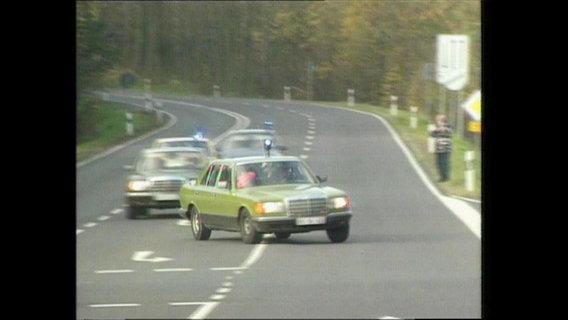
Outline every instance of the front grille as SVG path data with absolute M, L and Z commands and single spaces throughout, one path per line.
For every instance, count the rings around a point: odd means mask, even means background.
M 309 199 L 287 199 L 288 211 L 288 215 L 291 217 L 298 217 L 315 216 L 326 215 L 328 212 L 327 206 L 327 202 L 326 198 L 313 198 Z
M 180 180 L 154 180 L 152 190 L 155 192 L 179 192 L 180 189 L 184 181 Z

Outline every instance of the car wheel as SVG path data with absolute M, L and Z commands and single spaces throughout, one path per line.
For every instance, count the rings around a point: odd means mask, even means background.
M 256 231 L 253 226 L 251 216 L 247 209 L 243 209 L 241 213 L 240 220 L 241 234 L 243 242 L 250 244 L 256 244 L 260 242 L 262 238 L 262 234 Z
M 207 240 L 209 239 L 211 234 L 211 230 L 208 228 L 202 223 L 201 216 L 198 210 L 195 206 L 192 206 L 190 210 L 191 229 L 194 237 L 197 240 Z
M 291 233 L 289 232 L 276 232 L 274 233 L 277 239 L 286 239 L 290 237 Z
M 327 235 L 330 241 L 334 243 L 340 243 L 346 241 L 349 235 L 349 224 L 344 225 L 337 228 L 329 229 L 326 230 Z
M 147 214 L 147 209 L 143 207 L 128 206 L 126 212 L 127 218 L 130 219 L 136 219 L 140 216 L 143 216 Z

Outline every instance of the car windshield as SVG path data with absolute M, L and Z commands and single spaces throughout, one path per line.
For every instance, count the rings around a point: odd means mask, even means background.
M 204 157 L 204 155 L 198 152 L 182 151 L 177 151 L 175 152 L 160 152 L 149 154 L 144 157 L 138 162 L 137 167 L 138 170 L 143 172 L 150 171 L 178 171 L 198 169 L 203 168 L 206 164 Z
M 239 189 L 256 186 L 264 186 L 288 184 L 310 184 L 315 183 L 315 179 L 301 162 L 297 161 L 268 161 L 266 162 L 261 162 L 237 165 L 237 188 Z

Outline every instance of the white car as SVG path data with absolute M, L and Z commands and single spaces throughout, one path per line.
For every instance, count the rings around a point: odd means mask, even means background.
M 190 147 L 202 149 L 204 153 L 209 159 L 211 161 L 217 158 L 217 152 L 214 145 L 210 140 L 206 138 L 186 137 L 168 137 L 166 138 L 159 138 L 154 140 L 151 145 L 151 148 L 177 147 Z

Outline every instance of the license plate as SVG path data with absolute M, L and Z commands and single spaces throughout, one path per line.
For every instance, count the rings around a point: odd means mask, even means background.
M 158 201 L 179 200 L 179 196 L 176 194 L 156 194 L 154 197 L 155 200 Z
M 326 221 L 326 217 L 324 216 L 317 216 L 313 217 L 300 217 L 296 218 L 296 224 L 299 225 L 305 225 L 324 224 Z

